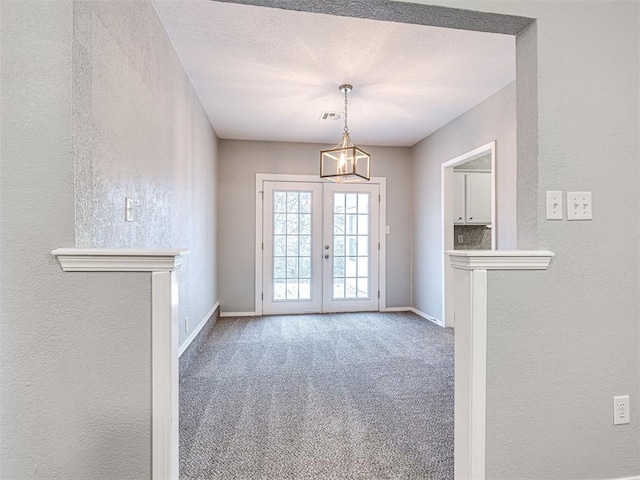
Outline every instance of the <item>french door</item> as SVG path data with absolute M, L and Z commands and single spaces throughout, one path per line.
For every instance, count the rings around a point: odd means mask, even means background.
M 379 186 L 375 184 L 342 184 L 264 181 L 263 186 L 263 228 L 262 309 L 264 314 L 363 311 L 377 311 L 379 303 L 378 280 L 379 246 Z

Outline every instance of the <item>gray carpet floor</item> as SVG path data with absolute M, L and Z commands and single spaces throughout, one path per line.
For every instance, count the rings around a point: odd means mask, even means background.
M 405 312 L 278 316 L 247 318 L 223 318 L 215 325 L 207 342 L 180 382 L 180 479 L 453 479 L 454 379 L 453 331 L 436 326 L 414 314 Z

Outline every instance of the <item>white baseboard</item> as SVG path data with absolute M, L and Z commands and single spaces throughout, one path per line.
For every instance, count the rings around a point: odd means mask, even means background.
M 214 305 L 210 311 L 206 315 L 197 327 L 193 330 L 189 336 L 182 344 L 179 348 L 178 353 L 179 358 L 193 341 L 197 336 L 202 329 L 203 328 L 219 306 L 219 301 L 214 304 Z
M 640 480 L 640 476 L 635 476 L 631 477 L 615 478 L 607 479 L 608 480 Z
M 436 318 L 418 310 L 412 307 L 389 307 L 382 310 L 385 312 L 403 312 L 410 311 L 440 326 L 444 327 L 441 321 Z M 220 315 L 222 317 L 246 317 L 259 316 L 259 314 L 255 312 L 221 312 Z M 620 480 L 626 480 L 625 478 Z
M 220 316 L 223 317 L 245 317 L 258 316 L 260 315 L 255 312 L 221 312 Z
M 411 307 L 410 310 L 411 311 L 416 314 L 442 327 L 446 326 L 441 321 L 436 318 L 425 313 L 415 308 Z
M 387 312 L 401 312 L 412 311 L 412 308 L 410 307 L 388 307 L 383 310 L 380 311 Z
M 436 318 L 422 312 L 412 307 L 390 307 L 381 311 L 388 312 L 405 312 L 409 311 L 414 313 L 440 326 L 444 327 L 444 325 L 441 321 Z M 621 480 L 626 480 L 625 478 Z

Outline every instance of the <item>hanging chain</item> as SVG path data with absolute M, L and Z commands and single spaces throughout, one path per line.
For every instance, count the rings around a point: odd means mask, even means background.
M 347 99 L 348 89 L 345 88 L 344 91 L 345 98 L 344 103 L 345 108 L 344 123 L 344 133 L 347 134 L 348 134 L 347 118 L 347 103 L 348 105 Z

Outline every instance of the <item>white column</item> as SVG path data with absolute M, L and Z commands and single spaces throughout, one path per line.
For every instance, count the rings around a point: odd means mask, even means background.
M 182 263 L 183 256 L 187 254 L 189 250 L 161 249 L 92 249 L 60 248 L 51 253 L 57 256 L 64 271 L 103 272 L 150 272 L 152 277 L 151 287 L 152 305 L 152 331 L 150 340 L 152 349 L 152 480 L 178 480 L 178 465 L 178 306 L 179 295 L 176 277 L 176 270 Z
M 179 375 L 178 358 L 178 289 L 175 270 L 152 272 L 152 437 L 152 479 L 178 479 L 178 427 L 179 423 L 178 402 L 178 380 Z
M 546 270 L 554 253 L 546 251 L 481 251 L 448 251 L 449 260 L 454 270 L 455 359 L 455 454 L 454 475 L 456 480 L 484 480 L 486 469 L 486 364 L 487 342 L 487 306 L 491 300 L 488 296 L 487 286 L 488 270 Z

